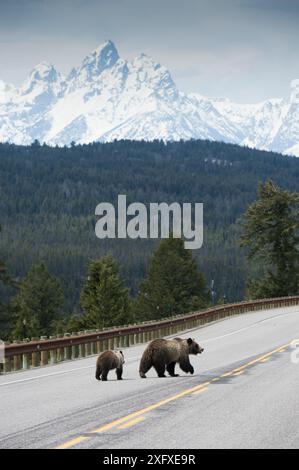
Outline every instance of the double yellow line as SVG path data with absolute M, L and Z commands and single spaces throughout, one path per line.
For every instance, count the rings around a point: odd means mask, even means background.
M 88 436 L 83 435 L 68 441 L 56 447 L 56 449 L 68 449 L 89 439 L 93 434 L 96 435 L 112 429 L 112 428 L 123 429 L 127 428 L 139 423 L 145 419 L 143 415 L 185 396 L 190 394 L 194 395 L 198 395 L 206 391 L 211 383 L 215 382 L 227 377 L 241 375 L 245 369 L 256 364 L 266 362 L 274 353 L 282 352 L 294 342 L 292 340 L 291 342 L 276 349 L 231 371 L 224 374 L 209 381 L 183 391 L 173 396 L 167 398 L 156 403 L 120 418 L 102 426 L 90 432 Z

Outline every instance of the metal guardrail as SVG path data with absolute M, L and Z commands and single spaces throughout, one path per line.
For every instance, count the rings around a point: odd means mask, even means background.
M 299 305 L 299 296 L 260 300 L 219 306 L 204 310 L 161 320 L 99 331 L 92 330 L 76 333 L 45 337 L 28 339 L 5 344 L 4 363 L 0 365 L 0 374 L 58 363 L 63 361 L 76 359 L 98 354 L 104 350 L 128 347 L 137 344 L 145 343 L 156 338 L 172 335 L 182 331 L 198 327 L 213 321 L 227 317 L 244 313 L 267 309 Z

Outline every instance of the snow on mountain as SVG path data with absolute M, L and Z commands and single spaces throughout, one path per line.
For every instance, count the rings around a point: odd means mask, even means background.
M 175 140 L 196 138 L 230 142 L 255 148 L 278 151 L 287 154 L 299 155 L 299 80 L 293 80 L 290 100 L 270 99 L 262 103 L 246 105 L 234 103 L 227 99 L 214 99 L 205 97 L 195 93 L 186 94 L 179 91 L 168 70 L 145 54 L 141 54 L 131 61 L 122 60 L 112 41 L 107 41 L 86 57 L 78 68 L 74 68 L 66 78 L 57 72 L 53 65 L 43 62 L 33 69 L 25 83 L 19 89 L 0 81 L 0 140 L 21 144 L 29 144 L 36 139 L 51 145 L 68 145 L 73 141 L 77 143 L 88 143 L 94 141 L 110 141 L 116 139 L 154 140 L 152 139 Z

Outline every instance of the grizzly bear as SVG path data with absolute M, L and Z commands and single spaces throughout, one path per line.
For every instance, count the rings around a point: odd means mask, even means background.
M 188 339 L 175 338 L 170 340 L 162 339 L 157 339 L 150 342 L 144 352 L 140 362 L 139 372 L 141 378 L 146 378 L 146 374 L 153 365 L 159 377 L 165 377 L 165 368 L 171 377 L 175 377 L 179 375 L 175 373 L 175 364 L 178 363 L 180 367 L 184 372 L 194 374 L 194 369 L 189 360 L 189 354 L 195 355 L 200 354 L 204 351 L 195 340 L 190 338 Z
M 97 360 L 96 367 L 96 371 L 95 378 L 98 380 L 107 381 L 108 372 L 111 370 L 116 369 L 117 380 L 122 380 L 123 366 L 124 362 L 124 356 L 122 351 L 117 351 L 109 350 L 100 354 Z

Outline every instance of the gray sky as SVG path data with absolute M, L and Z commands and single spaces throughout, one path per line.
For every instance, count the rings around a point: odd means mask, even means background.
M 288 97 L 290 80 L 299 77 L 299 0 L 0 0 L 0 79 L 19 85 L 34 66 L 43 60 L 51 61 L 59 71 L 66 73 L 74 66 L 78 66 L 84 57 L 106 39 L 114 40 L 121 57 L 130 59 L 141 52 L 145 52 L 168 68 L 180 89 L 187 92 L 193 91 L 209 96 L 224 96 L 240 102 L 254 102 L 271 97 Z

